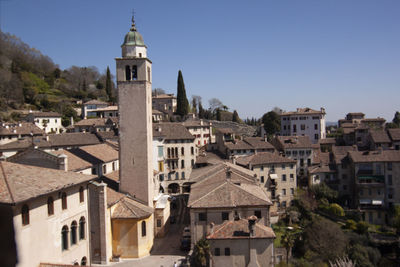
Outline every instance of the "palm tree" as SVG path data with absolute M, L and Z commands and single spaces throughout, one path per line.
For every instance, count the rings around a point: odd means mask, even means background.
M 210 246 L 209 242 L 205 239 L 204 238 L 200 240 L 195 244 L 194 253 L 194 266 L 198 266 L 200 267 L 207 266 L 207 261 L 210 255 Z
M 285 247 L 287 255 L 287 265 L 289 261 L 289 256 L 291 256 L 291 250 L 294 245 L 296 239 L 294 233 L 289 230 L 286 230 L 284 234 L 282 235 L 281 240 L 281 244 Z

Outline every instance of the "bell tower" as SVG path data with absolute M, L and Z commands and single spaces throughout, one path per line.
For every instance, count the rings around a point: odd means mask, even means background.
M 142 201 L 148 206 L 153 207 L 153 196 L 154 188 L 152 158 L 152 91 L 151 87 L 152 63 L 147 57 L 147 48 L 140 33 L 136 29 L 134 18 L 132 16 L 132 25 L 129 32 L 126 35 L 122 47 L 122 58 L 116 58 L 116 65 L 117 71 L 116 75 L 118 91 L 119 125 L 119 150 L 120 172 L 120 191 L 127 193 Z

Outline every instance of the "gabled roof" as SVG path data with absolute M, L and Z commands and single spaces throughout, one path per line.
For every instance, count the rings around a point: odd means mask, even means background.
M 80 120 L 80 121 L 75 123 L 74 126 L 94 126 L 96 127 L 101 126 L 105 126 L 106 124 L 107 119 L 105 118 L 90 118 L 92 119 L 86 119 Z
M 386 131 L 384 130 L 372 130 L 371 128 L 370 133 L 370 135 L 373 142 L 376 143 L 390 143 L 391 141 Z
M 164 140 L 194 140 L 195 138 L 187 129 L 186 127 L 179 123 L 153 123 L 153 136 L 156 137 L 162 137 L 166 139 Z
M 100 143 L 99 139 L 97 138 L 95 134 L 89 133 L 83 133 L 79 132 L 77 133 L 69 133 L 55 134 L 49 135 L 49 141 L 52 147 L 53 146 L 80 146 L 98 144 Z
M 283 149 L 302 148 L 312 148 L 312 144 L 309 137 L 307 136 L 276 136 L 275 139 L 278 142 L 279 146 L 283 148 Z
M 73 172 L 67 172 L 60 170 L 51 169 L 25 165 L 8 162 L 0 162 L 0 203 L 12 204 L 21 202 L 54 192 L 59 191 L 72 186 L 87 182 L 96 178 L 95 176 L 82 174 Z
M 97 144 L 99 145 L 82 146 L 82 147 L 70 149 L 69 152 L 82 159 L 86 161 L 91 163 L 93 165 L 109 162 L 117 160 L 119 156 L 118 151 L 111 147 L 110 145 L 106 144 Z
M 349 155 L 353 162 L 358 163 L 363 163 L 384 162 L 400 162 L 400 150 L 379 150 L 377 151 L 351 151 L 350 150 Z
M 151 97 L 154 99 L 162 99 L 177 98 L 172 94 L 158 94 L 160 95 L 155 95 Z
M 107 188 L 107 201 L 108 207 L 112 207 L 112 211 L 111 216 L 112 219 L 140 219 L 150 217 L 153 213 L 154 209 L 143 204 L 132 198 L 131 196 L 123 194 L 114 190 L 110 188 Z
M 395 128 L 391 129 L 388 129 L 388 132 L 392 141 L 400 141 L 400 128 Z
M 85 101 L 84 105 L 109 105 L 105 102 L 104 102 L 97 100 L 91 100 L 86 102 Z
M 44 133 L 45 132 L 33 123 L 29 122 L 21 122 L 19 123 L 2 123 L 1 127 L 0 128 L 0 136 L 19 135 L 31 135 L 31 134 L 35 136 L 38 135 L 43 135 Z
M 250 206 L 263 206 L 272 204 L 264 190 L 256 184 L 254 178 L 240 171 L 235 167 L 221 164 L 214 169 L 208 172 L 209 176 L 196 184 L 192 185 L 189 199 L 188 206 L 192 208 L 210 208 L 227 207 Z
M 93 165 L 91 162 L 87 161 L 84 159 L 79 157 L 72 153 L 68 150 L 59 150 L 55 151 L 52 151 L 48 153 L 56 155 L 61 155 L 63 154 L 67 156 L 67 165 L 68 171 L 78 171 L 92 167 Z
M 310 109 L 312 108 L 305 107 L 307 108 L 297 108 L 297 110 L 295 111 L 285 112 L 281 114 L 280 115 L 280 116 L 295 115 L 304 115 L 321 114 L 325 114 L 325 111 Z
M 253 148 L 258 149 L 270 149 L 274 150 L 275 149 L 274 146 L 267 141 L 264 140 L 264 138 L 258 137 L 248 137 L 244 138 L 244 141 L 252 146 Z
M 264 239 L 266 238 L 271 239 L 276 237 L 272 228 L 263 225 L 259 223 L 255 223 L 254 228 L 254 235 L 250 237 L 249 226 L 247 219 L 239 219 L 241 220 L 227 221 L 220 225 L 216 226 L 212 234 L 210 234 L 205 238 L 210 239 L 246 239 L 250 238 L 259 239 Z
M 34 118 L 49 117 L 54 117 L 61 118 L 61 114 L 60 114 L 56 112 L 33 112 L 31 113 L 30 113 L 26 116 L 30 116 Z
M 349 151 L 357 151 L 357 147 L 355 146 L 333 146 L 332 149 L 332 151 L 336 164 L 340 164 L 342 160 L 346 157 Z
M 242 157 L 239 157 L 237 160 L 238 164 L 246 166 L 250 164 L 253 166 L 258 165 L 270 164 L 291 163 L 296 163 L 296 161 L 286 157 L 280 156 L 280 155 L 276 153 L 266 152 L 261 152 L 256 154 Z

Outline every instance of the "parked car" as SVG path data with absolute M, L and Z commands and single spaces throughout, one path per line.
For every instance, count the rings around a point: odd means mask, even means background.
M 190 250 L 191 242 L 190 236 L 188 237 L 183 237 L 181 240 L 181 247 L 180 245 L 181 250 L 187 251 Z

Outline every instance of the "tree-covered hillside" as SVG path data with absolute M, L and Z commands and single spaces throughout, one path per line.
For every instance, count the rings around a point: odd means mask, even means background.
M 48 111 L 55 111 L 62 114 L 64 124 L 67 124 L 71 116 L 77 118 L 76 113 L 72 107 L 77 107 L 77 102 L 80 100 L 86 101 L 92 99 L 97 99 L 111 102 L 115 101 L 115 87 L 110 74 L 106 72 L 100 73 L 95 66 L 83 67 L 73 66 L 67 69 L 63 70 L 49 58 L 36 49 L 32 48 L 17 37 L 0 31 L 0 116 L 0 120 L 6 121 L 19 119 L 14 110 L 27 110 L 25 109 Z

